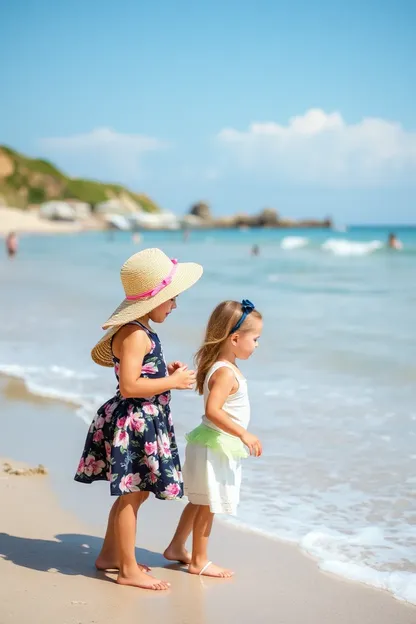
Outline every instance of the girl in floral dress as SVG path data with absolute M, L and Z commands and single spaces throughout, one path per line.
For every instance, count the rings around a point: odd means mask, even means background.
M 121 269 L 121 277 L 126 297 L 103 327 L 109 330 L 92 351 L 92 358 L 98 365 L 114 367 L 118 383 L 116 394 L 100 407 L 90 427 L 75 479 L 83 484 L 101 480 L 109 480 L 111 495 L 118 496 L 110 512 L 104 544 L 96 562 L 97 569 L 119 569 L 117 583 L 156 590 L 165 589 L 170 585 L 147 574 L 149 569 L 137 563 L 135 553 L 137 512 L 151 491 L 159 500 L 177 499 L 183 497 L 183 488 L 180 463 L 170 411 L 170 390 L 175 389 L 192 389 L 196 375 L 179 361 L 166 366 L 159 338 L 150 326 L 150 322 L 162 323 L 176 307 L 176 297 L 196 282 L 202 276 L 202 267 L 193 263 L 178 263 L 157 249 L 149 249 L 138 253 L 128 259 Z

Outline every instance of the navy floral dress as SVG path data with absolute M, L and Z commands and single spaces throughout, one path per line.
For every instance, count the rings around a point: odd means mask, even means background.
M 153 492 L 158 499 L 174 499 L 183 497 L 183 485 L 180 461 L 170 411 L 170 391 L 147 398 L 122 398 L 118 385 L 116 395 L 100 407 L 90 427 L 81 459 L 74 479 L 82 484 L 100 480 L 109 480 L 111 495 L 116 496 L 139 491 Z M 166 377 L 168 373 L 160 341 L 157 335 L 138 322 L 133 322 L 146 332 L 151 342 L 151 350 L 145 357 L 142 364 L 141 377 L 151 379 Z M 117 381 L 119 370 L 119 359 L 113 357 Z

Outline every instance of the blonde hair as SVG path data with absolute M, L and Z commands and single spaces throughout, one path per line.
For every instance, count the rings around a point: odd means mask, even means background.
M 206 376 L 210 368 L 217 360 L 223 346 L 230 335 L 232 330 L 243 314 L 242 303 L 240 302 L 228 300 L 221 303 L 215 308 L 210 317 L 207 326 L 203 343 L 195 355 L 195 362 L 197 367 L 196 388 L 199 394 L 203 395 L 203 389 Z M 251 313 L 247 315 L 241 326 L 237 331 L 242 332 L 248 331 L 251 327 L 253 318 L 261 320 L 262 316 L 255 308 Z

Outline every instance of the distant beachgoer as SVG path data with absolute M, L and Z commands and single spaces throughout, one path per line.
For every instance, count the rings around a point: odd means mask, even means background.
M 402 242 L 398 239 L 394 233 L 390 233 L 388 239 L 388 247 L 396 250 L 400 250 L 404 247 L 403 246 Z
M 133 234 L 132 239 L 133 243 L 137 244 L 141 242 L 141 235 L 137 232 Z
M 251 250 L 251 255 L 254 256 L 258 256 L 260 252 L 260 249 L 258 245 L 256 244 L 254 244 Z
M 114 368 L 118 384 L 116 394 L 99 408 L 88 432 L 83 453 L 75 477 L 76 481 L 89 484 L 95 481 L 107 480 L 110 484 L 110 493 L 117 498 L 110 511 L 104 543 L 95 564 L 97 569 L 118 569 L 117 583 L 154 590 L 166 590 L 170 584 L 148 574 L 149 568 L 137 563 L 135 553 L 137 513 L 151 492 L 160 500 L 178 499 L 184 496 L 180 461 L 170 409 L 171 390 L 191 390 L 197 378 L 195 372 L 179 361 L 166 365 L 160 341 L 149 322 L 163 323 L 176 307 L 176 297 L 196 283 L 202 274 L 202 267 L 194 263 L 180 263 L 169 258 L 159 249 L 146 249 L 130 257 L 121 268 L 121 278 L 126 296 L 124 300 L 103 326 L 109 330 L 93 349 L 91 355 L 96 364 Z
M 246 380 L 237 366 L 236 359 L 246 360 L 255 352 L 262 329 L 262 317 L 249 300 L 241 302 L 226 301 L 218 305 L 209 319 L 204 342 L 197 354 L 197 390 L 204 395 L 205 413 L 199 426 L 188 434 L 184 470 L 184 486 L 189 502 L 182 515 L 172 541 L 164 553 L 167 559 L 177 559 L 185 549 L 185 543 L 192 529 L 193 535 L 192 555 L 188 570 L 192 574 L 221 578 L 230 578 L 234 572 L 213 564 L 207 556 L 208 542 L 215 513 L 236 515 L 240 495 L 241 473 L 241 459 L 248 456 L 245 446 L 252 455 L 257 457 L 262 454 L 262 445 L 259 439 L 247 431 L 250 418 L 250 408 Z
M 187 242 L 189 238 L 190 234 L 188 227 L 183 230 L 183 242 Z
M 15 232 L 10 232 L 6 238 L 6 249 L 7 253 L 10 258 L 15 256 L 17 254 L 18 248 L 18 240 L 17 236 Z

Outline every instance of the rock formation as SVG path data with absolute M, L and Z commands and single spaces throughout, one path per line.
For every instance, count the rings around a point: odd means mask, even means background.
M 194 204 L 190 209 L 189 214 L 198 217 L 204 221 L 208 222 L 212 220 L 211 210 L 208 204 L 202 201 L 201 201 Z
M 204 202 L 198 202 L 191 207 L 189 214 L 199 218 L 198 227 L 233 228 L 290 228 L 299 227 L 312 228 L 316 227 L 323 228 L 332 228 L 332 222 L 330 218 L 323 220 L 314 219 L 296 220 L 281 217 L 278 211 L 273 208 L 266 208 L 254 215 L 243 213 L 214 218 L 208 204 Z

